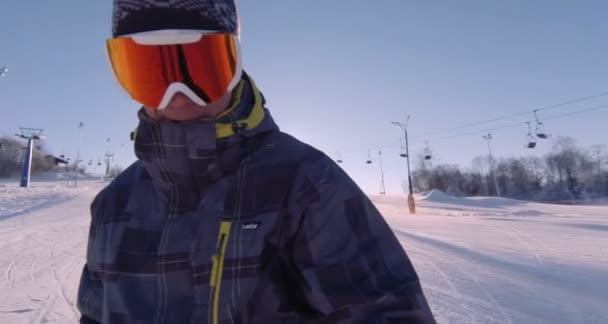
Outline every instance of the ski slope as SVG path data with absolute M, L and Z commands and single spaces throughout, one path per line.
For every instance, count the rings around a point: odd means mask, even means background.
M 438 192 L 432 192 L 427 197 L 419 197 L 417 215 L 407 215 L 405 198 L 395 197 L 371 197 L 377 207 L 382 211 L 414 263 L 438 323 L 608 323 L 608 206 L 571 206 L 540 204 L 499 198 L 475 198 L 467 199 L 450 197 Z
M 591 324 L 608 323 L 608 206 L 570 206 L 538 204 L 497 198 L 478 198 L 466 199 L 450 197 L 436 191 L 418 198 L 418 214 L 408 215 L 404 196 L 371 196 L 372 200 L 382 212 L 408 253 L 418 272 L 431 307 L 439 323 L 580 323 Z M 99 181 L 81 181 L 78 189 L 68 189 L 63 181 L 34 182 L 31 189 L 23 190 L 13 183 L 0 183 L 0 323 L 75 323 L 79 315 L 74 303 L 85 253 L 89 219 L 89 205 L 93 197 L 105 184 Z

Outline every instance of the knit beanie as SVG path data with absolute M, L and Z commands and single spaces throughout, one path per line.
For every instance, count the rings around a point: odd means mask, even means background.
M 114 37 L 141 32 L 170 29 L 209 30 L 238 34 L 239 26 L 237 11 L 234 0 L 114 0 L 113 11 L 112 33 Z

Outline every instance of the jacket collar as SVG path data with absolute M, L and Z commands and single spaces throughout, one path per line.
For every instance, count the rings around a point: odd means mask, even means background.
M 140 122 L 135 134 L 135 154 L 143 163 L 157 187 L 167 194 L 174 212 L 183 212 L 194 208 L 209 184 L 217 181 L 227 174 L 234 172 L 238 168 L 245 157 L 252 152 L 251 139 L 257 135 L 278 129 L 267 109 L 264 109 L 264 97 L 249 77 L 245 75 L 234 92 L 230 108 L 216 119 L 179 123 L 168 121 L 157 121 L 150 119 L 142 109 L 139 113 Z

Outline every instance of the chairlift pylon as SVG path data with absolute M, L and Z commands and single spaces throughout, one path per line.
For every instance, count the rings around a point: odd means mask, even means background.
M 533 149 L 536 147 L 536 140 L 533 134 L 532 135 L 532 130 L 530 122 L 526 122 L 526 123 L 528 127 L 528 133 L 526 137 L 527 137 L 528 142 L 524 147 L 524 148 Z
M 550 138 L 550 134 L 547 134 L 545 130 L 544 123 L 540 121 L 537 115 L 537 110 L 534 110 L 534 114 L 536 122 L 536 127 L 535 131 L 536 137 L 543 139 L 547 139 Z

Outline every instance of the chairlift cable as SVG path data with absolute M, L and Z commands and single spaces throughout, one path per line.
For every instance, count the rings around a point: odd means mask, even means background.
M 417 138 L 432 135 L 443 133 L 470 127 L 477 126 L 484 124 L 512 118 L 522 116 L 530 113 L 531 112 L 536 112 L 549 110 L 561 107 L 575 103 L 586 101 L 604 96 L 608 96 L 608 92 L 603 92 L 598 94 L 597 94 L 580 98 L 543 107 L 531 110 L 523 111 L 519 113 L 512 114 L 472 123 L 450 128 L 424 133 L 414 135 L 413 138 Z
M 518 123 L 510 124 L 486 129 L 457 134 L 433 139 L 429 139 L 428 142 L 434 142 L 454 138 L 470 135 L 480 134 L 481 133 L 490 132 L 498 130 L 520 126 L 527 123 Z M 572 112 L 564 113 L 547 117 L 543 120 L 550 120 L 562 118 L 598 110 L 607 109 L 608 105 L 602 105 L 593 107 Z
M 518 113 L 490 119 L 483 121 L 473 123 L 445 129 L 424 133 L 411 135 L 412 143 L 420 143 L 420 138 L 452 131 L 465 128 L 482 125 L 484 124 L 526 115 L 532 113 L 554 109 L 568 105 L 602 97 L 608 96 L 608 92 L 604 92 L 593 95 L 579 98 L 572 100 Z M 375 145 L 361 145 L 354 148 L 340 151 L 346 154 L 364 152 L 369 149 L 380 150 L 388 150 L 397 147 L 396 140 L 394 142 Z M 477 134 L 494 130 L 497 130 L 514 127 L 521 125 L 521 123 L 511 124 L 503 126 L 494 127 L 468 132 L 440 137 L 429 140 L 431 142 L 458 137 Z M 544 121 L 582 113 L 589 111 L 601 109 L 602 106 L 553 116 L 547 118 L 543 118 Z
M 493 127 L 467 132 L 451 135 L 436 138 L 426 139 L 427 142 L 436 142 L 466 136 L 473 135 L 516 127 L 523 125 L 526 123 L 519 122 L 516 123 Z M 602 105 L 579 110 L 550 116 L 543 118 L 544 121 L 562 118 L 599 110 L 607 109 L 608 105 Z M 352 150 L 340 150 L 341 156 L 352 153 L 359 153 L 367 151 L 371 148 L 374 149 L 389 150 L 401 147 L 395 141 L 392 143 L 388 143 L 380 145 L 371 145 L 364 149 L 364 148 Z M 608 95 L 608 93 L 604 93 L 593 96 L 591 96 L 570 101 L 567 103 L 572 103 L 599 97 L 601 96 Z M 558 104 L 539 109 L 537 111 L 545 110 L 557 107 L 561 104 Z M 414 144 L 423 142 L 420 140 L 413 140 L 412 143 Z M 529 111 L 524 114 L 529 114 Z M 560 105 L 566 104 L 565 102 Z

